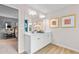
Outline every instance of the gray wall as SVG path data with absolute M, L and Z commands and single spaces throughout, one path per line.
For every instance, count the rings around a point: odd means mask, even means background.
M 68 15 L 72 14 L 76 14 L 76 21 L 77 23 L 76 24 L 77 28 L 76 29 L 72 28 L 56 28 L 52 29 L 53 36 L 53 40 L 52 43 L 58 44 L 72 49 L 75 50 L 79 51 L 79 5 L 75 5 L 77 6 L 67 7 L 69 8 L 64 8 L 55 12 L 56 13 L 52 13 L 52 16 L 55 17 L 59 17 Z M 60 18 L 60 20 L 61 20 L 61 19 Z
M 0 39 L 3 39 L 5 37 L 3 35 L 5 31 L 4 32 L 5 28 L 5 24 L 6 22 L 12 26 L 13 27 L 17 26 L 16 25 L 17 22 L 18 24 L 18 19 L 10 18 L 8 18 L 0 16 Z
M 18 19 L 11 18 L 1 17 L 0 15 L 0 28 L 5 28 L 5 24 L 6 22 L 12 25 L 13 26 L 15 26 L 15 23 L 18 23 Z

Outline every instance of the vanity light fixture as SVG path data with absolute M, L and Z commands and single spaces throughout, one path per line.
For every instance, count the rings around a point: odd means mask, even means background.
M 33 10 L 29 9 L 28 11 L 30 16 L 31 14 L 32 16 L 37 15 L 37 12 Z
M 41 14 L 39 14 L 39 18 L 41 18 L 42 19 L 46 17 L 45 15 Z

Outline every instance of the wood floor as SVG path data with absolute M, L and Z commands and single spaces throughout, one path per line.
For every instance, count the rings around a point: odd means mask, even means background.
M 79 54 L 79 53 L 65 48 L 51 44 L 50 44 L 45 47 L 36 52 L 35 54 Z
M 12 45 L 16 44 L 16 38 L 12 38 L 10 39 L 0 39 L 0 44 L 3 44 Z
M 11 54 L 9 53 L 13 54 L 17 53 L 18 48 L 17 39 L 16 38 L 13 38 L 9 39 L 0 39 L 0 54 Z

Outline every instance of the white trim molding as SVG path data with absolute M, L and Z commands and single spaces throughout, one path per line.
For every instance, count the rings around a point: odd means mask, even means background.
M 64 45 L 57 43 L 51 43 L 58 46 L 59 46 L 72 50 L 76 52 L 79 52 L 79 50 L 77 49 L 72 48 L 65 45 Z

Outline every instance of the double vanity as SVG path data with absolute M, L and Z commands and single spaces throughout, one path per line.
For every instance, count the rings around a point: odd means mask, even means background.
M 36 52 L 50 43 L 51 43 L 51 33 L 50 32 L 44 33 L 30 33 L 26 32 L 24 35 L 24 41 L 25 39 L 24 44 L 25 42 L 24 46 L 25 44 L 24 48 L 25 46 L 25 51 L 28 53 L 35 53 Z

